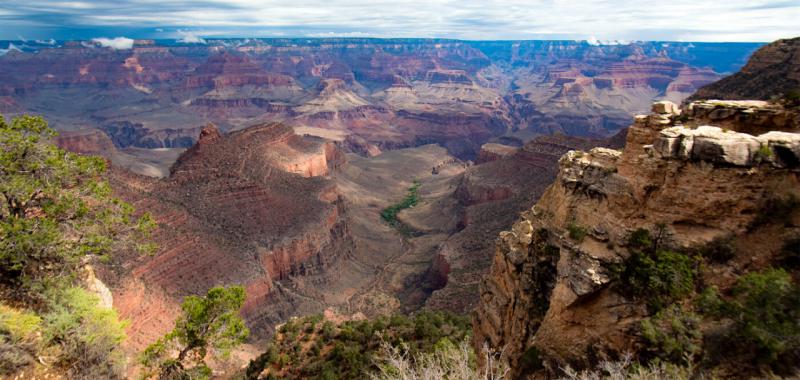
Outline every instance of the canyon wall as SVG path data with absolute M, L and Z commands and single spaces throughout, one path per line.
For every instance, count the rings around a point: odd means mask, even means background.
M 664 246 L 683 251 L 702 247 L 718 239 L 733 239 L 738 253 L 729 263 L 711 264 L 702 273 L 704 283 L 730 288 L 734 274 L 769 267 L 786 239 L 798 232 L 797 224 L 754 227 L 772 200 L 799 195 L 800 130 L 782 123 L 759 126 L 771 131 L 754 136 L 740 131 L 753 129 L 745 123 L 726 124 L 729 129 L 694 125 L 708 115 L 691 111 L 703 104 L 690 104 L 683 111 L 670 102 L 654 103 L 653 114 L 638 116 L 628 132 L 624 151 L 599 148 L 583 151 L 571 151 L 560 158 L 558 176 L 536 204 L 497 239 L 491 272 L 480 284 L 480 300 L 474 319 L 474 346 L 503 348 L 512 369 L 512 378 L 543 377 L 560 374 L 563 367 L 586 368 L 605 358 L 612 359 L 639 349 L 638 323 L 649 314 L 644 302 L 627 298 L 618 286 L 612 269 L 628 256 L 628 238 L 637 229 L 660 231 Z M 772 105 L 762 109 L 750 103 L 716 103 L 716 111 L 736 119 L 774 110 Z M 575 230 L 585 231 L 585 238 L 576 238 Z
M 110 136 L 117 148 L 187 148 L 193 145 L 202 126 L 211 120 L 225 133 L 263 122 L 282 122 L 320 136 L 366 142 L 353 147 L 356 151 L 408 147 L 438 142 L 460 159 L 475 160 L 482 144 L 498 137 L 510 137 L 523 143 L 540 134 L 560 133 L 601 138 L 617 132 L 634 113 L 645 111 L 653 99 L 679 100 L 741 64 L 757 44 L 656 43 L 652 42 L 595 46 L 580 41 L 531 41 L 477 42 L 446 40 L 382 39 L 237 39 L 209 40 L 207 44 L 184 44 L 168 40 L 134 44 L 131 49 L 112 50 L 85 41 L 59 42 L 55 46 L 25 45 L 0 57 L 0 110 L 11 113 L 34 112 L 43 114 L 60 130 L 100 129 Z
M 177 315 L 181 299 L 186 295 L 199 294 L 216 285 L 243 285 L 248 295 L 242 313 L 256 337 L 263 337 L 295 310 L 285 307 L 286 298 L 276 287 L 276 282 L 292 277 L 318 273 L 347 251 L 350 238 L 346 219 L 346 207 L 337 193 L 335 184 L 323 176 L 342 164 L 342 157 L 331 144 L 320 139 L 297 136 L 283 124 L 266 124 L 255 126 L 224 136 L 212 125 L 203 128 L 196 144 L 179 157 L 168 178 L 158 180 L 136 175 L 121 169 L 112 169 L 112 186 L 121 197 L 130 202 L 141 212 L 150 212 L 158 224 L 152 240 L 158 248 L 153 256 L 117 256 L 102 274 L 114 293 L 114 302 L 122 317 L 132 321 L 128 331 L 131 350 L 139 350 L 169 329 Z

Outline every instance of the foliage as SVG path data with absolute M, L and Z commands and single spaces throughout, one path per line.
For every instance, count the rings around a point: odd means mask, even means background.
M 37 314 L 30 312 L 17 310 L 5 305 L 0 304 L 0 333 L 8 337 L 13 342 L 17 342 L 28 339 L 37 331 L 41 328 L 42 319 Z
M 790 275 L 784 269 L 769 269 L 761 272 L 750 273 L 738 279 L 731 292 L 730 300 L 723 299 L 714 288 L 706 289 L 700 300 L 700 305 L 705 314 L 715 317 L 730 320 L 733 324 L 725 335 L 730 347 L 738 347 L 750 352 L 756 359 L 764 363 L 779 364 L 783 362 L 796 366 L 800 357 L 800 306 L 800 286 L 794 283 Z
M 692 357 L 700 352 L 701 348 L 702 333 L 699 329 L 700 318 L 693 313 L 684 311 L 679 305 L 673 304 L 641 322 L 641 334 L 647 345 L 647 350 L 655 356 L 673 363 L 686 364 Z
M 418 190 L 421 185 L 420 181 L 414 180 L 413 184 L 410 188 L 409 186 L 407 195 L 399 202 L 382 210 L 381 216 L 387 223 L 394 224 L 397 220 L 397 214 L 402 210 L 415 206 L 419 202 Z
M 28 302 L 42 301 L 40 296 L 50 283 L 74 276 L 75 270 L 86 256 L 104 256 L 115 250 L 133 248 L 135 239 L 125 238 L 146 235 L 154 225 L 148 215 L 138 219 L 133 217 L 133 208 L 112 196 L 110 187 L 101 177 L 106 168 L 105 161 L 99 157 L 78 155 L 65 152 L 47 141 L 56 134 L 41 117 L 21 116 L 8 123 L 0 116 L 0 283 L 11 297 Z
M 434 347 L 432 352 L 411 355 L 404 345 L 398 347 L 384 342 L 377 356 L 377 362 L 378 370 L 369 374 L 371 379 L 376 380 L 437 380 L 441 379 L 460 380 L 474 380 L 479 379 L 496 380 L 503 379 L 509 370 L 502 360 L 495 360 L 482 371 L 476 369 L 475 355 L 467 340 L 462 340 L 457 346 L 444 337 Z M 486 351 L 487 359 L 493 358 L 494 354 Z
M 19 310 L 0 304 L 0 376 L 10 375 L 30 364 L 33 360 L 33 353 L 35 353 L 36 336 L 35 333 L 39 332 L 41 328 L 41 318 L 37 315 L 33 313 Z
M 205 362 L 209 350 L 224 358 L 230 354 L 231 350 L 243 342 L 250 333 L 238 313 L 245 299 L 244 289 L 238 285 L 229 288 L 217 287 L 210 289 L 205 297 L 187 296 L 182 303 L 182 314 L 172 331 L 147 348 L 142 355 L 141 362 L 147 369 L 144 377 L 157 377 L 163 379 L 185 379 L 208 378 L 212 372 Z
M 642 365 L 637 363 L 632 360 L 632 355 L 626 354 L 620 361 L 603 361 L 594 369 L 586 370 L 579 372 L 574 370 L 568 366 L 563 369 L 564 373 L 562 380 L 686 380 L 698 378 L 694 373 L 695 371 L 694 367 L 690 365 L 686 366 L 677 365 L 665 362 L 654 361 L 648 365 Z
M 788 107 L 795 107 L 800 106 L 800 89 L 795 89 L 797 90 L 791 90 L 785 93 L 783 97 L 784 104 Z
M 57 366 L 67 369 L 71 378 L 93 379 L 98 378 L 122 378 L 125 361 L 125 356 L 119 346 L 125 338 L 124 323 L 120 323 L 114 309 L 100 307 L 96 296 L 78 286 L 52 292 L 47 295 L 49 312 L 43 317 L 43 335 L 44 343 L 56 348 Z
M 568 232 L 568 236 L 574 241 L 579 243 L 583 241 L 587 233 L 587 231 L 585 228 L 574 223 L 570 223 L 567 227 Z
M 330 321 L 323 321 L 317 316 L 291 320 L 282 326 L 263 354 L 251 362 L 246 372 L 246 377 L 253 379 L 266 369 L 271 376 L 288 379 L 310 378 L 337 379 L 364 378 L 366 373 L 377 371 L 376 361 L 386 344 L 399 349 L 406 355 L 413 358 L 420 354 L 433 352 L 434 347 L 444 345 L 443 340 L 463 342 L 471 330 L 471 324 L 468 317 L 442 312 L 423 311 L 411 317 L 401 315 L 381 316 L 371 320 L 349 321 L 335 324 Z
M 78 269 L 92 258 L 107 258 L 111 252 L 144 248 L 139 242 L 148 235 L 155 225 L 147 214 L 137 218 L 132 207 L 113 196 L 110 187 L 103 179 L 107 163 L 98 157 L 76 155 L 59 149 L 50 141 L 56 134 L 41 117 L 21 116 L 8 122 L 0 116 L 0 297 L 12 307 L 0 306 L 0 369 L 5 375 L 26 370 L 27 366 L 40 364 L 74 379 L 119 378 L 124 370 L 125 358 L 119 347 L 125 336 L 115 311 L 99 306 L 97 297 L 78 286 Z
M 653 249 L 653 240 L 649 231 L 649 230 L 643 228 L 639 228 L 632 233 L 628 238 L 627 244 L 629 249 L 636 251 L 649 251 Z
M 732 237 L 720 237 L 713 240 L 696 250 L 696 253 L 700 256 L 716 263 L 723 263 L 730 260 L 736 256 L 736 249 Z
M 617 275 L 621 281 L 623 291 L 636 298 L 646 298 L 649 305 L 655 312 L 670 304 L 687 296 L 694 290 L 696 273 L 696 262 L 693 258 L 681 253 L 665 250 L 661 250 L 654 253 L 633 252 L 625 261 L 620 268 L 616 268 Z

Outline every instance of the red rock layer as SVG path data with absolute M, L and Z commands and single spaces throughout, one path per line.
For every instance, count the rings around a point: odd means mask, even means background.
M 256 126 L 224 136 L 212 125 L 203 128 L 197 143 L 179 158 L 167 179 L 155 180 L 115 170 L 112 177 L 112 184 L 118 194 L 142 211 L 152 212 L 159 225 L 154 237 L 159 249 L 154 256 L 118 257 L 121 272 L 107 272 L 122 317 L 133 320 L 129 331 L 134 345 L 144 345 L 151 338 L 165 332 L 175 317 L 176 306 L 184 295 L 203 293 L 212 286 L 223 284 L 240 284 L 246 287 L 248 300 L 242 312 L 248 324 L 258 335 L 266 333 L 281 317 L 276 311 L 275 280 L 315 273 L 331 263 L 347 243 L 349 234 L 343 215 L 345 209 L 331 181 L 317 176 L 328 173 L 327 163 L 341 165 L 342 156 L 332 145 L 321 140 L 294 135 L 291 128 L 278 124 Z M 301 157 L 295 164 L 310 159 L 299 175 L 287 171 L 298 167 L 286 167 L 287 153 Z M 155 316 L 146 311 L 147 306 L 162 311 L 163 315 Z M 143 289 L 155 298 L 142 304 Z

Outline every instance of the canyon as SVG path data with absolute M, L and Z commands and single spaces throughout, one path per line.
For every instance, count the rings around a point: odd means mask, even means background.
M 550 374 L 564 364 L 587 367 L 587 351 L 621 353 L 634 341 L 626 329 L 644 317 L 641 305 L 629 304 L 613 291 L 609 264 L 621 261 L 630 231 L 664 225 L 676 247 L 696 247 L 721 236 L 741 234 L 756 215 L 767 193 L 796 188 L 798 112 L 767 101 L 710 100 L 687 96 L 713 91 L 742 73 L 714 82 L 739 68 L 760 44 L 639 42 L 623 45 L 593 45 L 583 41 L 481 41 L 378 39 L 231 39 L 191 45 L 168 41 L 136 41 L 132 49 L 114 50 L 83 42 L 63 42 L 52 48 L 25 46 L 0 57 L 0 113 L 43 113 L 61 133 L 54 142 L 72 152 L 104 155 L 112 164 L 108 179 L 117 195 L 157 220 L 154 255 L 121 254 L 95 269 L 111 290 L 114 308 L 128 321 L 126 349 L 133 355 L 171 329 L 182 299 L 218 285 L 243 285 L 248 298 L 240 313 L 252 332 L 251 343 L 260 343 L 291 317 L 323 313 L 367 317 L 431 309 L 474 314 L 475 346 L 506 347 L 515 376 Z M 767 66 L 754 64 L 770 50 L 763 62 L 796 61 L 797 55 L 769 45 L 742 70 L 758 74 Z M 400 202 L 417 183 L 418 203 L 399 212 L 395 223 L 386 223 L 380 212 Z M 521 365 L 521 357 L 534 347 L 542 364 L 534 368 Z M 588 232 L 581 243 L 568 238 L 569 225 L 585 226 Z M 743 236 L 739 245 L 772 237 L 773 230 Z M 237 356 L 244 362 L 259 352 L 248 344 Z M 735 265 L 764 267 L 741 256 Z M 763 144 L 775 153 L 768 159 L 758 155 Z
M 799 39 L 778 41 L 756 52 L 744 71 L 707 87 L 681 106 L 665 101 L 654 103 L 650 114 L 636 116 L 628 130 L 624 150 L 598 148 L 571 151 L 560 158 L 557 177 L 532 207 L 496 239 L 490 274 L 481 281 L 479 302 L 473 320 L 475 350 L 485 346 L 502 347 L 511 368 L 510 378 L 547 378 L 563 373 L 565 368 L 591 369 L 604 359 L 614 361 L 628 354 L 647 355 L 647 340 L 642 331 L 643 321 L 653 318 L 652 301 L 657 296 L 651 289 L 646 296 L 637 298 L 623 285 L 624 274 L 619 273 L 635 254 L 636 234 L 651 233 L 658 249 L 676 251 L 702 261 L 697 275 L 703 286 L 714 287 L 729 295 L 740 275 L 781 267 L 797 278 L 796 268 L 782 261 L 783 254 L 800 232 L 800 212 L 791 202 L 799 197 L 800 112 L 791 100 L 769 102 L 758 100 L 700 100 L 704 94 L 723 89 L 736 89 L 725 98 L 741 99 L 740 94 L 769 94 L 773 100 L 786 93 L 785 81 L 763 81 L 776 66 L 762 63 L 783 62 L 780 70 L 796 70 L 798 64 L 786 65 L 786 57 L 797 57 Z M 715 376 L 735 378 L 763 376 L 739 365 L 743 359 L 733 346 L 713 348 L 720 323 L 701 320 L 697 323 L 704 337 L 700 344 L 724 352 L 702 362 L 704 366 L 715 366 Z M 696 258 L 721 244 L 726 246 L 726 257 Z M 691 309 L 692 300 L 677 303 Z
M 362 152 L 438 143 L 461 160 L 475 160 L 483 143 L 497 142 L 519 146 L 539 135 L 558 133 L 603 139 L 621 130 L 632 115 L 646 111 L 652 100 L 666 99 L 678 102 L 701 87 L 737 70 L 760 44 L 730 43 L 637 42 L 624 45 L 593 45 L 583 41 L 473 41 L 410 39 L 234 39 L 208 40 L 206 44 L 186 44 L 168 40 L 136 40 L 130 49 L 116 50 L 88 41 L 61 41 L 54 45 L 20 44 L 0 57 L 0 112 L 7 115 L 33 113 L 46 115 L 54 127 L 62 131 L 101 131 L 109 136 L 118 150 L 129 150 L 115 158 L 115 163 L 143 174 L 164 176 L 178 154 L 156 154 L 157 160 L 134 149 L 181 151 L 193 145 L 202 127 L 212 121 L 223 133 L 266 122 L 283 122 L 304 133 L 347 142 L 351 151 Z

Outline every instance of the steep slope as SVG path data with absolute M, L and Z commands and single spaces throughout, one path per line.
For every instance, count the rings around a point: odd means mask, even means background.
M 706 126 L 691 128 L 691 111 L 688 121 L 672 103 L 656 103 L 650 116 L 637 116 L 635 124 L 629 128 L 624 151 L 595 148 L 588 152 L 572 151 L 559 160 L 559 175 L 540 200 L 497 240 L 491 273 L 481 284 L 481 298 L 474 320 L 476 348 L 486 343 L 493 347 L 504 347 L 512 369 L 512 378 L 560 374 L 565 365 L 586 369 L 602 359 L 620 357 L 624 352 L 643 352 L 641 322 L 652 315 L 652 302 L 659 294 L 651 289 L 644 298 L 633 297 L 618 268 L 630 266 L 638 231 L 651 231 L 658 247 L 685 254 L 708 251 L 722 240 L 731 245 L 730 256 L 718 261 L 706 259 L 698 274 L 698 283 L 717 286 L 725 293 L 740 274 L 780 265 L 780 254 L 786 243 L 800 234 L 800 210 L 789 201 L 799 196 L 800 131 L 791 127 L 788 132 L 769 132 L 754 136 L 736 131 L 739 125 L 729 125 L 732 131 Z M 727 103 L 718 109 L 743 117 L 751 114 Z M 765 130 L 786 130 L 786 126 L 760 125 Z M 775 202 L 782 202 L 780 217 L 772 212 Z M 713 328 L 703 324 L 703 331 Z
M 744 99 L 769 100 L 771 97 L 800 92 L 800 37 L 791 39 L 779 40 L 757 50 L 747 64 L 738 72 L 721 80 L 702 87 L 691 98 L 692 100 L 703 99 L 715 99 L 738 100 Z
M 459 213 L 458 230 L 445 240 L 436 251 L 436 260 L 428 273 L 429 278 L 438 280 L 439 285 L 424 305 L 429 308 L 465 313 L 473 309 L 479 300 L 476 296 L 480 279 L 488 273 L 493 253 L 493 241 L 497 234 L 513 222 L 517 215 L 538 199 L 557 174 L 557 164 L 559 157 L 570 150 L 579 149 L 589 149 L 596 146 L 609 146 L 608 141 L 556 135 L 538 137 L 504 157 L 469 167 L 456 181 L 453 197 L 459 202 Z
M 331 181 L 321 177 L 342 162 L 331 144 L 315 138 L 305 138 L 295 135 L 290 128 L 280 124 L 257 125 L 223 137 L 213 125 L 203 129 L 197 144 L 179 157 L 168 178 L 159 181 L 120 170 L 115 170 L 111 186 L 140 210 L 152 213 L 159 225 L 154 237 L 158 250 L 153 256 L 117 257 L 106 273 L 114 295 L 115 307 L 132 322 L 129 333 L 131 346 L 138 350 L 166 331 L 175 317 L 176 308 L 183 296 L 202 293 L 212 286 L 222 284 L 240 284 L 245 286 L 248 298 L 243 310 L 244 318 L 257 335 L 263 335 L 294 310 L 282 307 L 292 299 L 276 290 L 276 281 L 292 276 L 317 272 L 334 260 L 336 255 L 346 253 L 349 242 L 347 227 L 343 221 L 344 207 Z

